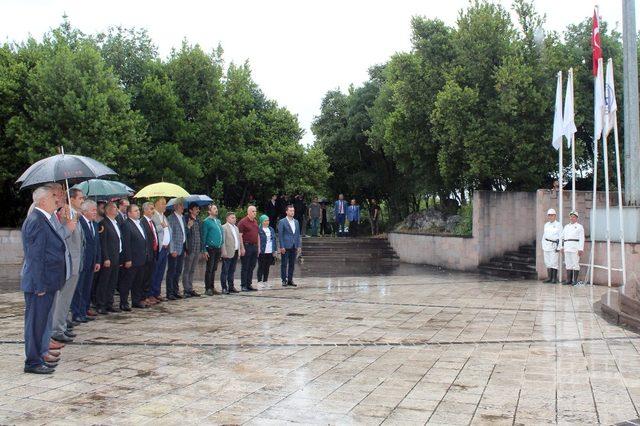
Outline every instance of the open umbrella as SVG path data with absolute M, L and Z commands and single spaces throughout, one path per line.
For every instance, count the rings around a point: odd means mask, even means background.
M 201 207 L 214 203 L 212 199 L 206 195 L 197 195 L 193 194 L 195 195 L 190 195 L 186 197 L 182 198 L 184 207 L 188 209 L 191 205 L 195 204 Z M 168 202 L 166 207 L 169 209 L 173 209 L 173 206 L 178 198 L 173 198 Z
M 40 160 L 32 165 L 18 178 L 16 182 L 21 184 L 20 190 L 40 185 L 45 183 L 54 182 L 70 181 L 75 182 L 81 180 L 101 177 L 109 175 L 118 175 L 115 171 L 103 164 L 91 158 L 77 155 L 65 154 L 63 153 Z
M 92 197 L 98 200 L 108 200 L 112 198 L 127 197 L 132 195 L 136 192 L 131 188 L 123 183 L 115 181 L 111 181 L 100 179 L 91 179 L 75 185 L 74 188 L 81 189 L 85 196 Z
M 138 191 L 134 197 L 135 198 L 167 197 L 184 197 L 189 196 L 189 193 L 181 187 L 177 185 L 165 182 L 160 182 L 158 183 L 152 184 L 145 187 Z

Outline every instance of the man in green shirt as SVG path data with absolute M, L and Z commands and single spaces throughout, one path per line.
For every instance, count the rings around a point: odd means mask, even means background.
M 221 256 L 221 248 L 224 241 L 221 223 L 218 217 L 218 209 L 216 205 L 212 204 L 208 210 L 209 216 L 203 222 L 201 228 L 201 233 L 202 249 L 205 259 L 207 259 L 205 277 L 205 294 L 208 296 L 221 293 L 215 290 L 214 283 L 215 273 L 217 269 L 217 265 Z

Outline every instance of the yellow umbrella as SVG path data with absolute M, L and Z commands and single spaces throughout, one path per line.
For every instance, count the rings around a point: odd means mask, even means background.
M 143 188 L 135 194 L 134 198 L 168 197 L 185 197 L 191 195 L 181 187 L 175 184 L 164 182 L 154 183 Z

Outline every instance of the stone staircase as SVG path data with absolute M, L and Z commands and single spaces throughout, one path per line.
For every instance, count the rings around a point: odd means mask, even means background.
M 399 264 L 399 259 L 395 252 L 388 242 L 387 238 L 349 238 L 319 237 L 317 238 L 304 238 L 302 244 L 302 255 L 305 263 L 327 262 L 342 263 L 367 262 L 382 264 Z
M 519 279 L 537 279 L 537 275 L 535 262 L 536 252 L 535 243 L 520 246 L 518 250 L 505 252 L 501 257 L 492 258 L 488 263 L 482 264 L 478 267 L 479 271 L 488 275 Z

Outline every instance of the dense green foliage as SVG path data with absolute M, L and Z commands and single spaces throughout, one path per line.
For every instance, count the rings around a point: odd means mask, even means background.
M 244 205 L 251 196 L 258 200 L 266 200 L 273 191 L 321 191 L 328 176 L 328 162 L 323 151 L 299 144 L 302 132 L 296 116 L 265 96 L 252 78 L 249 64 L 224 64 L 222 48 L 207 53 L 199 46 L 185 42 L 166 59 L 162 59 L 145 31 L 117 28 L 92 36 L 81 33 L 65 20 L 62 25 L 45 35 L 41 43 L 32 38 L 21 43 L 0 45 L 0 203 L 6 207 L 0 211 L 0 226 L 16 226 L 24 215 L 30 194 L 18 194 L 14 181 L 33 162 L 56 153 L 57 146 L 64 146 L 66 152 L 94 157 L 116 170 L 120 180 L 135 188 L 161 180 L 182 184 L 189 192 L 208 194 L 230 207 Z
M 347 193 L 377 196 L 387 200 L 396 219 L 420 208 L 422 200 L 438 200 L 445 203 L 464 204 L 475 189 L 532 191 L 542 187 L 550 187 L 557 174 L 557 153 L 550 144 L 557 70 L 563 70 L 565 82 L 568 68 L 573 67 L 577 133 L 576 138 L 579 184 L 586 189 L 592 168 L 593 84 L 591 69 L 591 17 L 586 17 L 580 24 L 568 26 L 563 34 L 543 33 L 544 18 L 538 15 L 529 0 L 515 0 L 513 8 L 518 21 L 512 22 L 509 12 L 496 2 L 475 0 L 460 13 L 455 27 L 449 27 L 439 20 L 416 17 L 412 19 L 412 48 L 410 52 L 396 53 L 384 65 L 371 68 L 370 79 L 360 87 L 350 87 L 347 93 L 333 90 L 325 94 L 320 113 L 312 128 L 318 144 L 329 157 L 334 186 Z M 602 23 L 601 34 L 605 58 L 613 57 L 616 72 L 617 96 L 621 100 L 621 34 L 607 30 L 606 23 Z

